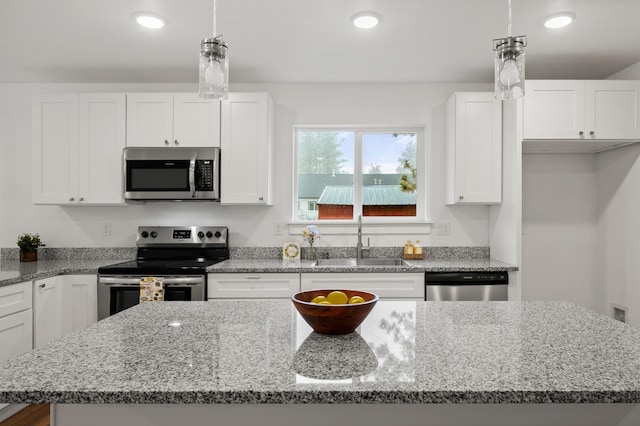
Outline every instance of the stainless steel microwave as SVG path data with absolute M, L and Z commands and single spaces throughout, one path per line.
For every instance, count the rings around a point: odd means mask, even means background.
M 124 149 L 124 200 L 172 200 L 176 201 L 197 200 L 219 201 L 220 197 L 220 152 L 219 148 L 198 148 L 170 147 L 146 148 L 137 147 Z

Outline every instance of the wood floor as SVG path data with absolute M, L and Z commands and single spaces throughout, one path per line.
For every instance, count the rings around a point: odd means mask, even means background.
M 0 423 L 0 426 L 50 426 L 50 404 L 35 404 L 27 407 Z

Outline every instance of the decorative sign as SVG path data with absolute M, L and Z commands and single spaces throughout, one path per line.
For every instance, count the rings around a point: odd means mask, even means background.
M 300 247 L 298 243 L 294 242 L 285 242 L 287 243 L 283 243 L 282 258 L 285 259 L 300 259 Z

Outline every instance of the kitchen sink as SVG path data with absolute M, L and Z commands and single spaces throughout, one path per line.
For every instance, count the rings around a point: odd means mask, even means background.
M 313 266 L 408 266 L 404 259 L 396 258 L 369 258 L 365 259 L 347 258 L 336 258 L 334 259 L 319 259 L 313 263 Z

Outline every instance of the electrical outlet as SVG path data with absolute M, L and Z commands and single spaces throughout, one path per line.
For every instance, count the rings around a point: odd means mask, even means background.
M 283 233 L 284 224 L 276 222 L 274 225 L 273 231 L 274 235 L 282 235 Z
M 444 236 L 450 235 L 450 223 L 448 222 L 439 222 L 441 223 L 436 223 L 434 224 L 435 230 L 435 235 Z
M 105 236 L 111 236 L 111 222 L 103 222 L 102 235 Z
M 627 321 L 627 312 L 628 308 L 620 305 L 612 304 L 612 313 L 613 319 L 626 323 Z

